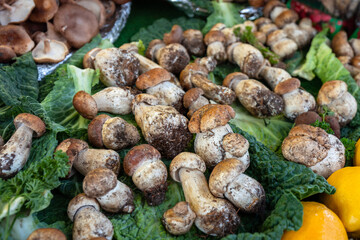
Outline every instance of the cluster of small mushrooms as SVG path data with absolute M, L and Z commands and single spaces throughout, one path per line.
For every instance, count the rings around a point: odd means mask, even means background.
M 295 22 L 298 18 L 279 1 L 270 1 L 264 8 L 264 14 L 271 19 L 262 18 L 254 22 L 247 21 L 232 28 L 227 28 L 222 24 L 217 24 L 204 36 L 199 30 L 191 29 L 184 31 L 177 24 L 161 39 L 151 41 L 146 52 L 146 57 L 138 54 L 137 43 L 125 44 L 119 48 L 93 49 L 84 56 L 83 67 L 100 70 L 100 79 L 106 88 L 92 95 L 80 90 L 73 98 L 73 105 L 80 115 L 92 121 L 88 127 L 88 140 L 93 149 L 84 141 L 76 139 L 66 139 L 55 149 L 65 152 L 69 157 L 70 170 L 67 177 L 71 177 L 76 170 L 85 177 L 83 183 L 83 192 L 71 200 L 68 206 L 68 217 L 74 222 L 73 239 L 92 239 L 99 238 L 112 239 L 113 229 L 111 223 L 101 210 L 112 213 L 131 213 L 134 209 L 133 194 L 130 188 L 117 179 L 120 169 L 120 157 L 116 151 L 126 148 L 131 148 L 123 160 L 124 173 L 131 177 L 136 187 L 143 192 L 148 205 L 157 206 L 165 200 L 168 174 L 175 181 L 181 183 L 186 201 L 180 202 L 164 213 L 162 221 L 167 231 L 175 235 L 186 234 L 194 223 L 205 234 L 220 236 L 236 232 L 240 222 L 238 211 L 256 214 L 263 212 L 265 204 L 265 191 L 259 182 L 244 173 L 250 164 L 249 143 L 242 135 L 233 132 L 228 122 L 235 117 L 235 112 L 230 105 L 237 99 L 254 117 L 265 118 L 281 114 L 297 123 L 283 143 L 282 149 L 284 158 L 304 165 L 325 178 L 345 164 L 344 147 L 339 140 L 340 129 L 353 119 L 357 110 L 357 103 L 348 91 L 345 82 L 335 80 L 324 84 L 319 93 L 317 99 L 300 87 L 300 81 L 281 68 L 273 66 L 266 60 L 258 49 L 240 41 L 233 29 L 245 30 L 246 26 L 252 26 L 255 36 L 266 36 L 268 44 L 283 57 L 289 56 L 297 48 L 306 45 L 314 34 L 314 30 L 303 19 L 298 27 Z M 0 150 L 1 177 L 12 177 L 17 171 L 5 172 L 9 165 L 6 161 L 13 141 L 19 142 L 19 131 L 30 143 L 32 135 L 39 136 L 43 132 L 17 117 L 14 122 L 18 130 Z M 209 80 L 208 75 L 218 64 L 227 60 L 238 65 L 241 71 L 229 74 L 220 86 Z M 139 144 L 140 134 L 136 128 L 119 117 L 112 117 L 98 112 L 123 115 L 132 113 L 147 144 Z M 327 134 L 324 130 L 309 125 L 317 120 L 329 122 L 336 135 Z M 185 150 L 195 133 L 194 153 Z M 322 114 L 325 107 L 335 114 L 323 118 L 314 111 Z M 172 159 L 169 170 L 162 161 L 162 157 Z M 211 171 L 209 181 L 204 174 L 207 168 Z M 198 57 L 194 62 L 190 62 L 190 56 Z M 23 147 L 29 149 L 29 143 Z M 278 36 L 270 35 L 277 32 Z
M 98 34 L 101 28 L 112 23 L 116 8 L 116 4 L 124 4 L 130 0 L 60 0 L 60 5 L 57 0 L 0 0 L 0 63 L 10 62 L 15 57 L 26 53 L 32 51 L 32 55 L 36 63 L 56 63 L 62 61 L 69 52 L 70 48 L 80 48 Z

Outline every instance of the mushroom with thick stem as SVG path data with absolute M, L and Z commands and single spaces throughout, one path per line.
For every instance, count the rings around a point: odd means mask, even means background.
M 261 32 L 267 36 L 272 32 L 278 29 L 278 27 L 273 23 L 272 23 L 271 19 L 263 17 L 262 17 L 255 20 L 254 23 L 256 26 L 259 32 Z
M 196 111 L 200 108 L 208 104 L 210 104 L 210 102 L 207 98 L 203 96 L 204 92 L 201 88 L 192 88 L 186 92 L 183 98 L 183 106 L 189 110 L 187 114 L 188 117 L 191 117 L 195 111 Z
M 194 143 L 194 147 L 195 153 L 199 155 L 205 162 L 208 167 L 213 167 L 226 158 L 236 158 L 241 161 L 247 166 L 250 164 L 250 159 L 248 151 L 249 145 L 248 141 L 241 135 L 233 132 L 230 126 L 227 124 L 229 120 L 235 117 L 235 111 L 229 105 L 208 104 L 196 111 L 192 116 L 189 122 L 189 131 L 197 134 Z
M 179 113 L 175 108 L 168 106 L 158 105 L 158 99 L 152 95 L 146 94 L 138 94 L 133 101 L 132 110 L 138 125 L 141 128 L 143 136 L 148 143 L 156 148 L 160 152 L 163 157 L 170 159 L 174 157 L 184 149 L 192 138 L 192 136 L 187 127 L 188 122 L 187 118 Z
M 178 202 L 173 208 L 169 209 L 164 213 L 161 221 L 168 232 L 174 235 L 181 235 L 187 233 L 191 228 L 196 218 L 196 215 L 191 209 L 188 202 L 182 201 L 183 202 Z
M 55 14 L 58 10 L 58 5 L 56 0 L 34 0 L 35 6 L 35 7 L 32 11 L 30 16 L 29 17 L 30 20 L 34 22 L 43 22 L 43 23 L 47 22 L 53 18 Z
M 264 85 L 257 80 L 251 79 L 246 75 L 240 72 L 235 72 L 226 76 L 223 82 L 223 85 L 230 88 L 234 90 L 240 102 L 252 115 L 257 117 L 262 118 L 270 117 L 278 115 L 282 113 L 284 109 L 284 102 L 281 97 L 270 90 Z
M 78 139 L 70 139 L 63 140 L 54 151 L 58 151 L 60 150 L 67 154 L 69 158 L 69 164 L 71 168 L 67 177 L 67 178 L 71 177 L 74 173 L 72 166 L 84 176 L 89 172 L 95 169 L 102 167 L 111 170 L 114 174 L 118 175 L 120 170 L 120 158 L 118 153 L 112 150 L 102 149 L 90 149 L 86 142 Z
M 329 81 L 323 84 L 321 88 L 318 93 L 317 102 L 319 106 L 319 111 L 322 111 L 322 107 L 325 106 L 331 111 L 334 112 L 335 117 L 337 117 L 339 122 L 341 126 L 344 126 L 350 122 L 355 116 L 357 112 L 357 104 L 356 100 L 347 90 L 347 85 L 344 81 L 338 80 L 332 80 L 334 81 Z
M 203 35 L 201 31 L 200 30 L 192 29 L 188 29 L 183 32 L 183 38 L 181 43 L 187 50 L 190 56 L 203 56 L 205 52 L 205 46 L 203 40 Z
M 100 112 L 106 112 L 123 115 L 131 113 L 131 103 L 135 96 L 140 93 L 139 91 L 129 87 L 109 87 L 100 91 L 93 95 L 89 94 L 84 91 L 80 91 L 75 94 L 73 98 L 73 105 L 80 115 L 88 119 L 93 119 Z
M 170 165 L 170 175 L 174 181 L 181 182 L 186 201 L 189 203 L 190 207 L 196 214 L 195 225 L 204 233 L 215 236 L 223 236 L 227 234 L 235 232 L 240 223 L 240 218 L 237 214 L 237 211 L 231 203 L 224 199 L 214 197 L 209 190 L 206 178 L 203 173 L 204 173 L 206 169 L 204 161 L 196 154 L 187 152 L 183 152 L 176 156 L 172 161 Z
M 284 140 L 281 147 L 283 156 L 288 160 L 302 164 L 309 168 L 316 173 L 326 178 L 327 178 L 334 172 L 345 166 L 345 148 L 341 141 L 333 135 L 326 133 L 323 129 L 304 124 L 300 124 L 291 129 L 288 136 Z
M 285 4 L 279 1 L 275 0 L 271 1 L 269 1 L 265 6 L 263 10 L 264 16 L 269 18 L 280 28 L 284 27 L 287 24 L 289 24 L 297 21 L 299 17 L 297 13 L 293 10 L 292 9 L 288 9 Z
M 4 26 L 0 26 L 0 45 L 2 45 L 10 47 L 16 53 L 14 54 L 20 55 L 24 54 L 28 52 L 33 48 L 35 44 L 22 26 L 14 25 L 8 25 Z
M 114 232 L 113 227 L 111 222 L 104 214 L 100 212 L 100 207 L 98 202 L 96 199 L 87 197 L 84 193 L 81 193 L 76 196 L 69 202 L 67 210 L 67 214 L 70 220 L 74 223 L 73 228 L 73 232 L 72 236 L 73 240 L 87 240 L 98 237 L 104 237 L 108 240 L 111 240 Z
M 206 54 L 207 52 L 207 56 L 212 56 L 219 63 L 225 62 L 227 60 L 226 45 L 226 38 L 224 33 L 220 30 L 211 30 L 206 34 L 204 38 L 204 42 L 207 47 Z
M 10 23 L 20 23 L 26 21 L 31 13 L 35 6 L 34 0 L 16 0 L 9 3 L 5 1 L 0 2 L 0 25 L 4 26 L 9 24 Z
M 140 139 L 140 135 L 136 127 L 119 117 L 114 117 L 112 118 L 104 114 L 102 114 L 94 118 L 90 123 L 88 127 L 88 137 L 91 144 L 96 147 L 105 147 L 109 149 L 118 150 L 134 146 Z
M 211 192 L 215 197 L 224 198 L 228 199 L 232 203 L 243 212 L 260 214 L 264 211 L 265 207 L 265 192 L 261 184 L 256 180 L 248 176 L 244 173 L 247 168 L 242 162 L 237 159 L 233 158 L 229 158 L 224 160 L 215 166 L 210 176 L 209 181 L 209 188 Z
M 155 148 L 147 144 L 143 144 L 138 146 L 133 147 L 126 155 L 123 162 L 124 168 L 125 173 L 132 178 L 133 181 L 137 188 L 143 192 L 148 205 L 152 206 L 156 206 L 161 204 L 165 200 L 165 196 L 167 188 L 166 180 L 168 175 L 166 166 L 161 160 L 161 154 Z
M 291 38 L 290 39 L 287 33 L 287 32 L 291 31 L 292 33 L 293 38 L 298 39 L 300 39 L 299 36 L 294 36 L 295 32 L 292 31 L 295 29 L 291 29 L 291 26 L 287 31 L 284 29 L 279 29 L 272 32 L 267 36 L 267 39 L 266 44 L 271 47 L 271 50 L 282 58 L 290 57 L 293 54 L 298 50 L 298 46 L 296 42 Z M 301 40 L 301 44 L 303 42 L 308 42 L 305 40 Z M 305 32 L 304 30 L 304 34 L 308 34 Z M 300 36 L 304 36 L 301 33 Z M 300 42 L 300 40 L 296 41 Z
M 33 58 L 36 63 L 56 63 L 60 62 L 65 59 L 66 56 L 69 52 L 67 46 L 62 42 L 56 40 L 44 39 L 39 42 L 36 47 L 32 50 L 32 54 Z
M 28 236 L 27 240 L 65 240 L 67 239 L 64 233 L 61 231 L 55 228 L 39 228 L 34 231 Z
M 83 190 L 86 196 L 92 198 L 96 198 L 102 208 L 106 211 L 114 213 L 120 212 L 127 213 L 131 213 L 134 209 L 134 205 L 133 201 L 134 199 L 132 190 L 126 185 L 118 180 L 116 174 L 112 171 L 106 168 L 98 168 L 88 172 L 83 181 Z
M 337 57 L 342 56 L 347 56 L 351 58 L 354 57 L 354 52 L 351 46 L 348 41 L 347 34 L 345 31 L 339 31 L 333 38 L 331 42 L 331 47 L 336 55 Z
M 6 144 L 0 147 L 0 178 L 6 179 L 14 176 L 23 168 L 27 161 L 30 153 L 32 141 L 32 137 L 40 137 L 46 132 L 46 127 L 43 121 L 38 117 L 34 115 L 27 113 L 22 113 L 17 115 L 13 121 L 16 129 L 15 133 L 11 137 Z

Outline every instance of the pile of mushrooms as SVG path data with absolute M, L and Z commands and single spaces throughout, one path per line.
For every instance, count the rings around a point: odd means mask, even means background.
M 111 22 L 111 18 L 115 14 L 116 4 L 122 4 L 129 1 L 109 0 L 102 1 L 98 0 L 73 0 L 67 1 L 63 0 L 59 2 L 55 0 L 2 0 L 0 3 L 0 63 L 6 63 L 11 61 L 15 57 L 26 53 L 32 51 L 32 55 L 36 63 L 56 63 L 62 61 L 69 52 L 70 48 L 80 48 L 98 34 L 100 29 L 104 26 L 106 22 Z

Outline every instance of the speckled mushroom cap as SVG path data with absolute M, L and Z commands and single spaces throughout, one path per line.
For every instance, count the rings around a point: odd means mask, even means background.
M 96 56 L 98 52 L 99 52 L 103 49 L 99 48 L 94 48 L 92 49 L 84 55 L 83 62 L 83 68 L 88 68 L 95 69 L 94 62 Z
M 31 233 L 27 239 L 28 240 L 65 240 L 67 239 L 64 233 L 63 233 L 59 230 L 55 228 L 39 228 L 41 229 L 37 229 Z
M 224 34 L 219 30 L 211 30 L 205 35 L 204 39 L 204 43 L 207 45 L 209 45 L 214 42 L 220 42 L 225 45 L 226 43 L 226 38 Z
M 166 81 L 170 81 L 172 78 L 171 74 L 166 70 L 162 68 L 154 68 L 142 74 L 137 78 L 136 83 L 136 87 L 141 90 L 145 90 L 162 82 Z
M 225 135 L 222 142 L 222 145 L 225 151 L 229 153 L 233 156 L 239 158 L 241 157 L 248 152 L 249 146 L 250 146 L 248 140 L 240 134 L 236 133 L 230 133 L 226 135 Z
M 274 91 L 276 94 L 283 95 L 287 93 L 291 92 L 299 88 L 300 88 L 301 84 L 300 80 L 296 78 L 290 78 L 288 79 L 283 81 L 276 85 Z
M 74 95 L 73 100 L 73 105 L 77 112 L 83 117 L 87 119 L 92 119 L 97 115 L 98 111 L 97 104 L 95 100 L 91 95 L 84 91 L 79 91 Z
M 117 178 L 115 174 L 112 170 L 105 168 L 98 168 L 89 172 L 85 177 L 83 181 L 83 190 L 85 194 L 89 197 L 97 198 L 102 196 L 104 195 L 114 188 L 117 184 Z
M 213 104 L 209 104 L 202 107 L 193 114 L 189 122 L 188 126 L 191 133 L 196 133 L 205 132 L 220 126 L 223 126 L 228 123 L 228 121 L 235 117 L 235 112 L 232 107 L 228 105 Z
M 217 164 L 214 168 L 210 176 L 209 181 L 209 188 L 211 192 L 214 196 L 224 198 L 224 194 L 226 191 L 227 187 L 236 177 L 244 172 L 247 168 L 248 167 L 243 164 L 243 162 L 239 160 L 234 158 L 229 158 L 231 159 L 226 159 Z
M 205 163 L 197 154 L 188 152 L 183 152 L 179 154 L 171 161 L 169 169 L 170 173 L 171 176 L 174 181 L 180 182 L 180 179 L 179 172 L 181 168 L 184 168 L 192 170 L 197 170 L 203 173 L 206 171 L 206 167 Z
M 201 96 L 205 93 L 204 92 L 201 88 L 193 88 L 189 90 L 185 93 L 185 94 L 183 98 L 183 104 L 185 108 L 189 108 L 191 104 L 195 101 Z
M 191 75 L 196 74 L 200 74 L 206 76 L 207 76 L 208 72 L 208 69 L 200 64 L 198 63 L 190 63 L 182 70 L 179 77 L 181 86 L 186 90 L 188 90 L 192 88 L 192 84 L 190 79 Z
M 201 31 L 199 30 L 193 29 L 189 29 L 183 32 L 183 38 L 182 43 L 189 53 L 189 55 L 199 56 L 203 56 L 205 52 L 205 46 L 203 42 L 203 35 Z
M 161 155 L 159 151 L 150 145 L 148 144 L 141 144 L 143 145 L 136 146 L 131 149 L 127 154 L 124 159 L 123 164 L 125 173 L 129 176 L 132 176 L 138 167 L 145 161 L 154 161 L 159 160 L 161 159 Z
M 231 73 L 226 76 L 223 82 L 223 86 L 233 89 L 234 84 L 236 87 L 236 82 L 238 82 L 242 80 L 246 80 L 250 78 L 245 74 L 240 72 L 233 72 L 235 73 Z
M 38 117 L 34 115 L 27 113 L 20 113 L 22 114 L 18 114 L 13 121 L 16 129 L 20 127 L 20 126 L 24 124 L 25 125 L 29 128 L 33 130 L 33 136 L 36 137 L 41 137 L 46 131 L 46 127 L 43 121 Z
M 188 202 L 182 201 L 183 202 L 178 202 L 173 208 L 169 209 L 164 213 L 162 218 L 162 222 L 165 227 L 167 231 L 174 235 L 180 235 L 184 234 L 188 232 L 192 226 L 193 223 L 196 218 L 196 214 L 192 211 Z
M 159 65 L 167 70 L 172 73 L 177 74 L 181 72 L 189 63 L 190 61 L 190 57 L 185 47 L 182 45 L 178 43 L 173 43 L 164 47 L 159 50 L 160 52 L 159 57 L 157 58 Z
M 81 193 L 76 196 L 69 202 L 67 210 L 67 214 L 68 216 L 71 221 L 74 221 L 75 214 L 77 213 L 79 209 L 85 206 L 89 206 L 93 207 L 97 210 L 99 211 L 100 210 L 100 206 L 98 202 L 95 198 L 91 198 L 87 196 L 83 193 Z
M 88 126 L 88 139 L 90 143 L 92 146 L 100 148 L 104 146 L 102 136 L 102 132 L 103 126 L 106 121 L 107 120 L 111 118 L 111 117 L 105 114 L 101 114 L 101 115 L 96 116 L 90 123 Z

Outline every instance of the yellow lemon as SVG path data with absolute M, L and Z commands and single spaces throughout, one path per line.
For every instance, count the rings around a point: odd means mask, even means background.
M 360 166 L 360 139 L 356 142 L 355 149 L 355 153 L 353 163 L 356 166 Z
M 315 202 L 302 202 L 303 208 L 303 223 L 301 227 L 298 231 L 286 231 L 283 236 L 281 240 L 333 240 L 346 240 L 348 239 L 346 231 L 343 224 L 337 215 L 323 204 Z
M 355 237 L 360 237 L 360 167 L 346 167 L 335 172 L 326 180 L 336 188 L 336 193 L 332 195 L 323 194 L 321 197 L 324 204 L 338 215 L 345 227 L 350 236 Z

